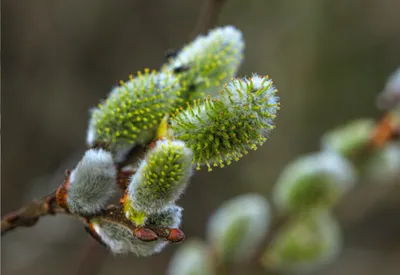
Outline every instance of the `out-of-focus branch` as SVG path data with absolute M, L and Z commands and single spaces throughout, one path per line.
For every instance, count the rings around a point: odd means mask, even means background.
M 334 209 L 339 211 L 343 209 L 347 209 L 346 211 L 342 211 L 343 215 L 341 217 L 347 223 L 355 222 L 364 217 L 366 213 L 379 203 L 389 192 L 394 189 L 393 186 L 380 186 L 375 185 L 362 188 L 357 191 L 358 195 L 353 192 L 344 198 L 342 202 L 337 205 Z M 398 138 L 396 131 L 399 127 L 396 123 L 395 118 L 391 112 L 386 112 L 379 121 L 375 129 L 374 130 L 369 143 L 366 149 L 369 150 L 378 150 L 384 146 L 393 139 Z M 254 259 L 256 265 L 261 260 L 266 248 L 270 246 L 273 240 L 277 234 L 293 217 L 289 215 L 286 216 L 282 215 L 277 215 L 272 221 L 272 223 L 267 235 L 265 237 L 260 246 L 261 250 L 259 250 Z M 348 207 L 349 203 L 351 203 L 353 207 Z M 348 211 L 348 209 L 354 209 L 354 211 Z M 376 191 L 371 191 L 371 189 L 376 189 Z M 353 206 L 357 204 L 357 208 Z
M 224 4 L 225 4 L 227 0 L 205 0 L 196 24 L 190 36 L 190 40 L 192 40 L 198 35 L 205 32 L 209 29 L 215 26 L 216 22 Z
M 385 113 L 379 122 L 373 133 L 373 135 L 371 138 L 371 147 L 377 149 L 382 148 L 386 143 L 395 138 L 398 138 L 400 125 L 398 125 L 398 121 L 397 115 L 390 111 L 386 113 Z

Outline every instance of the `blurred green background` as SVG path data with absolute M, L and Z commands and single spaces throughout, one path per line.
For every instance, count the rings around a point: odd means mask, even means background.
M 147 67 L 157 69 L 165 60 L 165 52 L 171 48 L 178 48 L 188 41 L 204 0 L 85 0 L 2 0 L 2 7 L 2 142 L 2 172 L 1 209 L 2 215 L 37 197 L 44 195 L 57 187 L 63 181 L 63 171 L 74 166 L 85 150 L 85 138 L 89 108 L 97 104 L 120 79 L 127 79 L 128 74 Z M 382 89 L 389 74 L 400 65 L 400 0 L 228 0 L 218 20 L 218 25 L 234 25 L 243 32 L 246 44 L 245 59 L 238 75 L 249 75 L 253 72 L 270 75 L 278 88 L 282 106 L 277 122 L 277 127 L 263 147 L 228 167 L 209 173 L 204 169 L 194 177 L 186 193 L 178 203 L 184 207 L 183 229 L 187 237 L 203 236 L 208 216 L 226 199 L 245 192 L 258 192 L 267 195 L 284 165 L 300 154 L 318 150 L 320 145 L 320 136 L 327 130 L 353 119 L 363 117 L 379 117 L 374 100 Z M 27 274 L 82 274 L 163 274 L 170 258 L 177 246 L 171 245 L 163 253 L 149 258 L 138 258 L 132 255 L 114 257 L 90 239 L 78 222 L 67 216 L 43 218 L 34 228 L 17 230 L 2 238 L 2 274 L 12 275 Z M 345 237 L 345 248 L 338 260 L 323 269 L 319 274 L 344 274 L 383 275 L 400 274 L 400 188 L 387 192 L 377 192 L 376 187 L 357 194 L 357 204 L 350 197 L 337 211 L 343 225 Z M 237 266 L 228 274 L 265 274 L 260 267 Z M 373 207 L 364 207 L 363 198 L 368 202 L 374 200 Z

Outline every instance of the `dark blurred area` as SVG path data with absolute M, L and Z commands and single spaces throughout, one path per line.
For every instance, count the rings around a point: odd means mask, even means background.
M 85 150 L 85 139 L 89 108 L 97 104 L 120 79 L 127 79 L 128 74 L 147 67 L 157 69 L 165 62 L 165 53 L 168 49 L 180 47 L 187 42 L 196 22 L 203 1 L 171 0 L 85 0 L 3 0 L 2 5 L 2 173 L 1 210 L 2 215 L 52 191 L 62 182 L 64 170 L 74 166 Z M 208 216 L 225 200 L 241 193 L 258 192 L 268 197 L 270 189 L 285 164 L 300 154 L 320 150 L 320 136 L 326 131 L 355 118 L 381 116 L 375 105 L 376 96 L 383 88 L 387 78 L 400 64 L 400 0 L 312 0 L 304 1 L 282 0 L 227 0 L 218 20 L 218 25 L 234 25 L 243 32 L 246 44 L 245 59 L 238 75 L 249 75 L 253 72 L 270 75 L 279 90 L 282 106 L 276 128 L 267 143 L 261 148 L 228 167 L 208 172 L 204 169 L 193 178 L 187 191 L 179 202 L 184 208 L 183 229 L 187 237 L 203 236 Z M 95 264 L 94 272 L 89 271 L 79 274 L 164 274 L 169 260 L 177 245 L 171 245 L 161 254 L 147 258 L 138 258 L 132 255 L 117 257 L 110 255 L 87 235 L 79 222 L 67 216 L 45 217 L 34 227 L 18 229 L 2 238 L 2 275 L 45 274 L 77 274 L 78 270 Z M 400 274 L 400 187 L 388 191 L 383 186 L 384 192 L 374 187 L 364 190 L 347 199 L 337 210 L 344 232 L 345 246 L 341 256 L 335 261 L 318 274 L 336 274 L 391 275 Z M 260 267 L 239 267 L 228 274 L 266 274 Z

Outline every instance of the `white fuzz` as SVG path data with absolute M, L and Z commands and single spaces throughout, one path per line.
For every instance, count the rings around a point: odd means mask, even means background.
M 116 186 L 116 170 L 111 153 L 101 149 L 89 149 L 86 153 L 75 169 L 70 173 L 70 183 L 68 189 L 67 201 L 68 207 L 71 212 L 86 214 L 94 214 L 106 207 L 109 200 L 114 194 Z
M 155 226 L 158 228 L 179 228 L 182 218 L 182 213 L 183 209 L 176 205 L 172 204 L 167 206 L 161 211 L 162 212 L 150 214 L 147 218 L 146 224 Z
M 99 235 L 101 239 L 113 253 L 118 254 L 134 253 L 138 256 L 149 256 L 162 251 L 169 242 L 163 240 L 159 240 L 148 242 L 141 241 L 134 237 L 131 231 L 127 228 L 117 224 L 104 221 L 98 221 L 92 223 L 95 232 Z

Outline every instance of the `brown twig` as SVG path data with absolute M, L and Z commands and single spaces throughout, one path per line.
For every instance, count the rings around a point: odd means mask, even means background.
M 375 129 L 371 138 L 371 146 L 378 149 L 381 148 L 388 142 L 394 138 L 398 136 L 399 125 L 397 125 L 397 116 L 390 111 L 384 114 L 384 115 L 378 123 L 378 124 Z
M 24 207 L 23 207 L 16 211 L 12 212 L 8 214 L 2 219 L 1 224 L 1 233 L 2 235 L 19 227 L 30 227 L 36 224 L 40 217 L 48 215 L 61 214 L 67 213 L 65 209 L 60 207 L 56 204 L 55 196 L 55 192 L 52 193 L 38 200 L 34 200 Z
M 204 33 L 209 29 L 215 26 L 216 22 L 224 4 L 225 4 L 226 0 L 205 0 L 196 24 L 190 36 L 191 40 L 195 38 L 198 34 Z
M 4 234 L 19 227 L 30 227 L 35 225 L 38 221 L 40 217 L 48 215 L 64 214 L 73 216 L 87 224 L 89 219 L 98 219 L 109 222 L 118 224 L 130 229 L 135 237 L 143 241 L 153 241 L 160 238 L 176 243 L 182 241 L 184 237 L 183 233 L 179 229 L 159 228 L 151 226 L 145 227 L 138 227 L 125 216 L 122 207 L 113 205 L 109 205 L 105 210 L 98 214 L 90 217 L 86 217 L 78 214 L 74 214 L 56 204 L 56 192 L 52 192 L 50 195 L 46 196 L 39 200 L 31 202 L 26 206 L 5 216 L 2 220 L 1 225 L 1 234 Z

